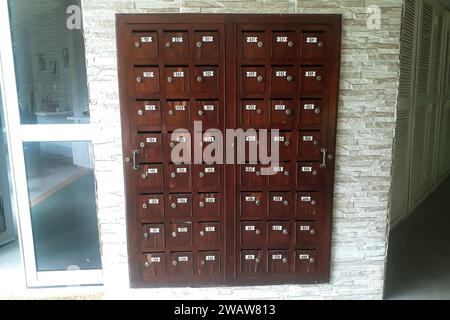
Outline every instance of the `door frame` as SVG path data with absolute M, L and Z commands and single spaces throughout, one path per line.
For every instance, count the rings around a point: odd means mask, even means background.
M 1 152 L 5 151 L 0 158 L 0 172 L 2 176 L 1 179 L 5 179 L 7 181 L 0 181 L 0 207 L 2 207 L 4 212 L 5 224 L 6 231 L 0 233 L 0 247 L 16 240 L 16 229 L 12 205 L 13 201 L 12 197 L 13 195 L 10 178 L 12 176 L 9 174 L 11 166 L 8 162 L 9 158 L 9 149 L 7 137 L 6 125 L 5 118 L 3 114 L 3 105 L 5 104 L 3 100 L 3 94 L 2 81 L 0 81 L 0 139 L 1 143 L 0 148 L 2 148 Z M 4 146 L 7 150 L 2 150 Z M 1 64 L 0 66 L 0 75 L 1 73 Z M 2 188 L 6 186 L 6 190 Z M 3 169 L 7 171 L 2 172 Z
M 92 141 L 94 137 L 92 124 L 66 124 L 44 125 L 22 125 L 20 121 L 18 94 L 16 80 L 8 4 L 8 0 L 0 0 L 0 50 L 0 80 L 3 90 L 5 126 L 7 133 L 7 138 L 10 149 L 10 161 L 12 174 L 14 199 L 13 209 L 18 227 L 18 233 L 25 271 L 27 286 L 32 287 L 102 284 L 103 280 L 102 269 L 88 270 L 42 271 L 37 270 L 32 230 L 31 214 L 29 201 L 23 144 L 27 142 L 68 141 L 72 142 L 81 141 Z

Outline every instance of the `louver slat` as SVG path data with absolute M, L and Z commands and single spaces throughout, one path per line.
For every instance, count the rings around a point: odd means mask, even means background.
M 418 74 L 417 89 L 418 93 L 424 94 L 428 94 L 429 82 L 430 63 L 431 53 L 432 38 L 433 22 L 433 8 L 426 4 L 424 4 L 422 13 L 421 22 L 420 46 L 419 51 L 419 59 Z

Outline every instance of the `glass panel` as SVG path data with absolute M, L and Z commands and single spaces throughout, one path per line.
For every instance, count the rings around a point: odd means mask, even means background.
M 73 270 L 97 269 L 101 268 L 98 232 L 96 216 L 95 189 L 92 165 L 92 147 L 90 142 L 32 142 L 24 144 L 24 149 L 29 197 L 37 268 L 38 271 Z
M 81 27 L 80 1 L 74 0 L 14 0 L 9 1 L 10 19 L 19 103 L 21 124 L 46 124 L 89 123 L 89 116 L 84 43 Z

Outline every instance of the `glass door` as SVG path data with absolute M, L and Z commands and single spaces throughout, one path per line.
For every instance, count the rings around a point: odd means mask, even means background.
M 80 9 L 81 1 L 27 0 L 0 1 L 0 23 L 2 79 L 5 87 L 6 102 L 5 109 L 9 132 L 21 238 L 21 245 L 23 253 L 28 286 L 99 284 L 102 280 L 93 163 L 92 141 L 93 137 L 89 114 L 84 46 L 84 42 L 81 25 L 68 23 L 81 18 L 79 10 L 73 10 L 74 6 Z

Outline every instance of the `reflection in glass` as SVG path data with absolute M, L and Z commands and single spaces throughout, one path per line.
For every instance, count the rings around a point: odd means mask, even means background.
M 32 224 L 37 267 L 37 271 L 46 271 L 82 269 L 101 269 L 98 232 L 96 216 L 95 189 L 92 165 L 91 143 L 87 142 L 33 142 L 24 144 L 28 188 L 30 201 Z
M 3 201 L 3 195 L 4 194 L 0 193 L 0 233 L 1 233 L 6 231 L 6 220 L 4 208 Z
M 84 42 L 81 29 L 68 30 L 67 23 L 70 15 L 67 14 L 67 8 L 72 5 L 80 6 L 80 0 L 10 0 L 9 4 L 11 28 L 18 92 L 20 115 L 22 124 L 53 124 L 76 123 L 89 123 L 89 117 Z

